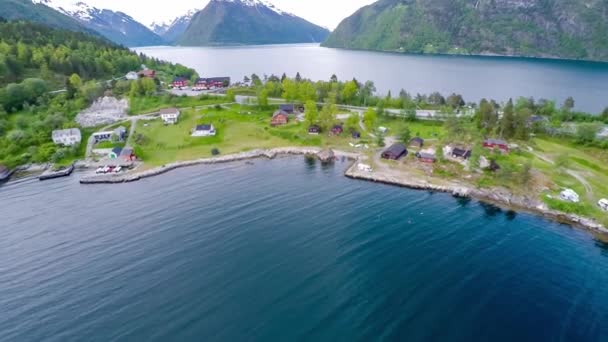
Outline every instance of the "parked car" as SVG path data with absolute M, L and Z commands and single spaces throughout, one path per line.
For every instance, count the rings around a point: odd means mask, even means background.
M 598 205 L 602 210 L 607 211 L 608 211 L 608 199 L 601 199 L 598 203 Z
M 96 170 L 96 174 L 99 174 L 104 173 L 104 167 L 102 166 L 98 167 Z
M 119 173 L 122 169 L 122 168 L 121 166 L 117 166 L 114 170 L 115 173 Z

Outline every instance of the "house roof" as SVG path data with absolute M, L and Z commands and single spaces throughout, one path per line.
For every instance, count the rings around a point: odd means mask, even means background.
M 198 78 L 196 81 L 196 83 L 200 83 L 221 82 L 230 82 L 230 77 L 212 77 L 208 78 Z
M 344 127 L 340 124 L 337 124 L 333 126 L 332 129 L 338 129 L 342 130 L 343 128 Z
M 388 153 L 395 155 L 401 155 L 406 152 L 407 152 L 406 146 L 400 143 L 397 143 L 392 145 L 383 152 L 383 154 Z
M 52 136 L 53 138 L 60 137 L 65 135 L 72 136 L 81 136 L 81 131 L 77 128 L 72 128 L 68 129 L 58 130 L 53 130 L 52 132 Z
M 213 129 L 213 126 L 209 124 L 205 124 L 201 125 L 197 125 L 196 127 L 196 131 L 209 131 Z
M 180 82 L 187 81 L 187 78 L 179 76 L 177 77 L 175 77 L 173 81 L 176 82 Z
M 176 108 L 163 108 L 165 109 L 161 109 L 160 112 L 161 115 L 172 114 L 178 114 L 181 112 Z
M 423 159 L 428 159 L 435 160 L 436 158 L 437 157 L 433 154 L 424 152 L 420 152 L 416 154 L 417 157 Z
M 313 125 L 309 126 L 309 131 L 314 130 L 319 130 L 321 129 L 320 126 L 316 125 Z
M 147 77 L 154 76 L 155 76 L 155 70 L 148 69 L 140 71 L 140 75 L 141 74 Z
M 279 106 L 280 110 L 289 111 L 294 111 L 295 109 L 295 105 L 293 104 L 280 104 Z
M 123 150 L 121 147 L 114 147 L 112 150 L 112 152 L 118 156 L 121 155 L 121 154 Z

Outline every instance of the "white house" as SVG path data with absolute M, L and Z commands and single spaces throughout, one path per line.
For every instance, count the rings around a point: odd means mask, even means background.
M 205 124 L 203 125 L 198 125 L 193 131 L 192 136 L 195 137 L 203 137 L 214 136 L 216 135 L 216 131 L 213 125 L 209 124 Z
M 579 203 L 580 201 L 579 195 L 574 191 L 571 189 L 565 189 L 560 193 L 560 197 L 562 200 L 571 202 L 575 203 Z
M 72 146 L 80 144 L 82 139 L 81 131 L 77 128 L 70 128 L 72 129 L 56 130 L 52 131 L 52 136 L 53 142 L 57 145 Z
M 180 115 L 180 111 L 176 108 L 168 108 L 164 109 L 161 109 L 160 112 L 161 118 L 165 124 L 176 124 L 178 121 Z
M 139 78 L 139 76 L 137 72 L 131 71 L 125 75 L 125 78 L 128 80 L 138 80 Z
M 123 126 L 119 127 L 113 131 L 107 131 L 97 132 L 93 133 L 93 138 L 95 139 L 95 143 L 98 143 L 104 141 L 108 141 L 112 139 L 112 136 L 116 136 L 118 140 L 118 141 L 122 141 L 126 138 L 127 132 L 126 128 Z

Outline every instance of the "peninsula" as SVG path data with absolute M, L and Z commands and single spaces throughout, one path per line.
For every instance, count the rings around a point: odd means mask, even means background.
M 599 231 L 608 224 L 607 204 L 608 190 L 608 110 L 594 114 L 578 112 L 573 98 L 559 104 L 545 99 L 520 98 L 501 103 L 488 99 L 473 103 L 456 94 L 410 94 L 404 89 L 397 94 L 377 95 L 373 81 L 339 80 L 334 74 L 325 81 L 312 81 L 299 74 L 260 76 L 253 74 L 237 81 L 226 77 L 200 77 L 193 69 L 148 58 L 94 37 L 23 22 L 1 22 L 2 43 L 19 45 L 6 66 L 10 72 L 1 89 L 0 131 L 7 133 L 0 137 L 0 165 L 10 170 L 35 169 L 50 162 L 59 167 L 72 165 L 89 170 L 82 178 L 85 183 L 111 183 L 136 180 L 184 166 L 284 154 L 322 154 L 326 161 L 332 154 L 357 161 L 347 173 L 350 177 L 458 194 L 542 213 Z M 71 45 L 80 47 L 70 55 L 80 55 L 79 64 L 61 57 Z M 25 78 L 40 69 L 41 79 Z M 54 57 L 50 60 L 34 58 L 44 54 Z

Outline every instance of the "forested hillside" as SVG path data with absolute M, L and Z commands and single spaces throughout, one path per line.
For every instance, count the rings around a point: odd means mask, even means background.
M 94 32 L 87 29 L 77 21 L 42 4 L 36 4 L 29 0 L 0 0 L 0 17 L 9 20 L 25 20 L 39 23 L 54 27 L 75 31 L 85 31 Z
M 386 0 L 381 0 L 359 10 L 340 24 L 323 45 L 334 47 L 424 53 L 477 54 L 563 58 L 608 61 L 608 1 L 602 0 Z
M 117 87 L 128 92 L 130 85 L 127 81 L 113 82 L 109 85 L 104 81 L 124 76 L 127 72 L 140 70 L 142 64 L 157 71 L 158 78 L 169 81 L 174 75 L 192 76 L 194 71 L 185 67 L 163 62 L 143 56 L 101 38 L 83 33 L 49 28 L 44 25 L 26 22 L 12 22 L 0 21 L 0 162 L 13 166 L 30 161 L 45 161 L 61 158 L 67 151 L 59 151 L 51 142 L 51 130 L 65 127 L 75 127 L 73 120 L 78 111 L 106 92 L 113 92 Z M 55 90 L 63 90 L 56 93 L 49 93 Z

